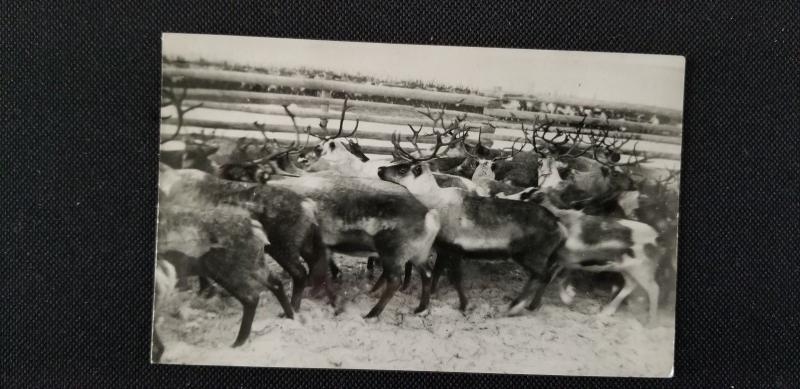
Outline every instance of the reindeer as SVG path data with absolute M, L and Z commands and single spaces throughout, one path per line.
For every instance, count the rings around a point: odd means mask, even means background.
M 534 149 L 543 159 L 545 169 L 549 169 L 537 195 L 546 197 L 548 206 L 557 208 L 567 213 L 580 209 L 580 214 L 589 217 L 603 217 L 618 220 L 635 218 L 633 213 L 639 206 L 640 195 L 632 178 L 630 170 L 626 171 L 622 169 L 636 166 L 647 159 L 639 157 L 634 146 L 633 157 L 625 162 L 620 162 L 619 148 L 631 138 L 609 140 L 609 128 L 603 128 L 586 132 L 581 124 L 572 136 L 556 129 L 555 136 L 547 138 L 552 132 L 548 124 L 537 126 L 534 122 L 534 127 L 530 133 Z M 570 272 L 579 268 L 567 266 L 567 273 L 561 283 L 562 290 L 561 297 L 568 304 L 571 299 L 569 290 L 575 276 Z M 589 171 L 573 171 L 566 180 L 561 178 L 555 163 L 567 165 L 585 166 Z M 625 285 L 633 285 L 624 278 L 611 279 L 612 289 L 618 284 Z M 528 191 L 520 196 L 530 198 L 532 194 Z M 653 256 L 649 254 L 645 261 L 654 261 Z M 609 267 L 606 271 L 617 272 L 614 267 Z M 652 228 L 645 224 L 641 229 Z M 653 301 L 653 307 L 657 307 L 657 301 Z M 617 302 L 624 300 L 624 295 Z
M 241 346 L 248 339 L 259 298 L 259 293 L 264 289 L 269 289 L 279 301 L 286 317 L 293 318 L 293 311 L 279 279 L 268 272 L 263 249 L 270 244 L 261 223 L 251 218 L 250 213 L 238 207 L 197 203 L 193 208 L 166 202 L 159 208 L 159 230 L 158 249 L 159 253 L 174 251 L 182 252 L 193 259 L 187 268 L 192 274 L 210 278 L 222 286 L 243 305 L 243 315 L 241 325 L 233 347 Z
M 441 219 L 441 227 L 434 246 L 438 254 L 433 276 L 436 281 L 445 267 L 450 267 L 448 274 L 459 295 L 460 309 L 465 311 L 468 301 L 462 285 L 461 259 L 474 257 L 505 259 L 511 257 L 528 271 L 530 277 L 522 292 L 512 303 L 508 312 L 511 316 L 518 314 L 524 306 L 534 310 L 539 305 L 544 288 L 550 280 L 551 273 L 550 258 L 563 241 L 563 233 L 555 216 L 549 211 L 535 204 L 492 198 L 481 197 L 458 189 L 439 187 L 427 163 L 436 157 L 439 150 L 450 142 L 443 141 L 444 135 L 457 140 L 459 135 L 450 131 L 438 132 L 434 129 L 433 134 L 437 140 L 429 156 L 417 157 L 401 148 L 399 136 L 395 134 L 392 140 L 395 150 L 406 161 L 380 168 L 378 173 L 381 179 L 401 185 L 428 208 L 439 212 Z M 420 134 L 415 134 L 411 144 L 415 143 Z
M 338 131 L 332 137 L 327 134 L 317 135 L 312 132 L 310 127 L 305 128 L 308 134 L 319 139 L 320 143 L 313 149 L 318 160 L 305 170 L 312 172 L 327 171 L 332 170 L 341 175 L 351 177 L 377 178 L 377 168 L 382 165 L 384 161 L 372 161 L 364 154 L 357 142 L 351 139 L 358 130 L 359 120 L 357 120 L 353 129 L 348 136 L 343 136 L 343 126 L 346 114 L 352 107 L 347 104 L 349 98 L 345 97 L 342 108 Z M 295 115 L 285 106 L 283 107 L 297 129 Z M 319 127 L 325 129 L 325 123 L 321 123 Z
M 222 165 L 219 169 L 219 177 L 230 180 L 263 183 L 271 179 L 280 179 L 284 177 L 298 177 L 303 174 L 302 170 L 294 164 L 293 159 L 308 148 L 308 135 L 304 144 L 300 140 L 300 130 L 295 126 L 295 139 L 289 146 L 282 146 L 276 141 L 267 136 L 263 124 L 254 121 L 253 126 L 260 131 L 264 139 L 263 143 L 259 144 L 251 140 L 243 138 L 239 139 L 235 150 L 230 162 Z
M 542 161 L 542 167 L 539 173 L 539 189 L 555 189 L 547 192 L 551 197 L 551 203 L 562 208 L 587 208 L 586 212 L 601 214 L 606 208 L 611 212 L 619 209 L 618 198 L 623 193 L 636 188 L 629 174 L 619 171 L 621 167 L 637 165 L 645 160 L 637 157 L 634 149 L 636 160 L 620 163 L 618 149 L 630 138 L 608 142 L 609 130 L 589 131 L 584 129 L 583 120 L 572 134 L 556 128 L 554 134 L 550 123 L 534 123 L 531 129 L 521 126 L 526 138 Z M 585 165 L 589 171 L 583 172 L 571 169 L 571 165 Z M 566 180 L 561 177 L 563 168 L 570 172 Z M 591 155 L 591 160 L 584 156 Z M 617 216 L 625 216 L 619 212 Z
M 344 132 L 343 125 L 346 113 L 350 108 L 345 97 L 338 130 L 333 136 L 324 135 L 320 136 L 313 134 L 308 127 L 305 131 L 321 141 L 314 149 L 319 160 L 307 170 L 320 175 L 333 173 L 339 176 L 359 178 L 374 179 L 374 181 L 365 181 L 365 183 L 379 187 L 385 187 L 386 184 L 378 180 L 377 170 L 389 162 L 383 161 L 372 161 L 363 153 L 358 143 L 351 139 L 356 133 L 358 129 L 358 119 L 350 135 L 342 136 Z M 468 180 L 455 176 L 437 173 L 436 178 L 439 185 L 446 187 L 456 187 L 471 191 L 477 190 L 476 186 Z M 407 289 L 410 284 L 412 262 L 407 262 L 402 290 Z M 443 111 L 436 118 L 429 110 L 425 112 L 419 112 L 431 119 L 435 125 L 439 122 L 444 126 Z M 370 274 L 374 269 L 374 263 L 379 259 L 371 256 L 366 264 Z M 449 126 L 459 127 L 467 117 L 458 117 Z M 285 106 L 284 108 L 297 128 L 293 113 Z M 419 134 L 423 127 L 416 129 L 409 125 L 413 134 Z M 385 280 L 382 276 L 377 287 Z
M 152 336 L 151 361 L 154 363 L 159 363 L 164 351 L 164 346 L 158 333 L 157 326 L 159 318 L 164 304 L 172 293 L 177 282 L 177 275 L 174 266 L 165 260 L 157 259 L 156 261 L 154 283 L 154 313 L 152 327 Z
M 330 250 L 356 256 L 370 256 L 379 258 L 383 266 L 383 274 L 373 291 L 386 284 L 379 301 L 365 318 L 377 317 L 400 286 L 401 268 L 409 262 L 416 267 L 422 278 L 422 293 L 416 313 L 426 310 L 430 300 L 431 274 L 430 251 L 440 226 L 438 213 L 428 209 L 406 191 L 394 185 L 377 180 L 352 177 L 332 177 L 317 175 L 306 175 L 302 177 L 271 182 L 265 186 L 287 189 L 313 200 L 315 204 L 314 211 L 324 246 Z
M 624 286 L 600 314 L 609 315 L 614 314 L 622 301 L 639 285 L 645 290 L 649 301 L 649 323 L 655 323 L 659 298 L 659 287 L 655 280 L 655 274 L 664 251 L 659 246 L 657 231 L 649 225 L 635 221 L 610 217 L 588 215 L 580 211 L 560 208 L 552 204 L 542 191 L 533 196 L 534 202 L 538 202 L 557 216 L 567 231 L 566 241 L 556 252 L 559 266 L 567 270 L 581 270 L 593 272 L 619 272 L 624 278 Z
M 315 206 L 314 202 L 288 189 L 220 179 L 201 171 L 190 169 L 171 169 L 162 164 L 159 175 L 160 203 L 185 204 L 211 204 L 228 203 L 248 210 L 254 219 L 263 225 L 271 244 L 265 251 L 293 277 L 292 308 L 299 311 L 303 290 L 309 275 L 297 259 L 302 256 L 311 268 L 320 260 L 324 265 L 328 260 L 319 233 L 314 211 Z M 192 260 L 197 258 L 183 254 L 184 259 Z M 313 285 L 321 285 L 320 279 L 314 279 Z M 328 291 L 331 301 L 335 304 L 335 297 Z

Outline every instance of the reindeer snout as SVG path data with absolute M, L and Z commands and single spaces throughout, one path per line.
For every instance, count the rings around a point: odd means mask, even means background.
M 384 179 L 385 167 L 379 167 L 378 170 L 378 174 L 379 178 Z

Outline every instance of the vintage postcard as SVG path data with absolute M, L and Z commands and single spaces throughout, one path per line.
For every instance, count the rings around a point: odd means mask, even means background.
M 168 33 L 163 35 L 158 223 L 152 349 L 153 363 L 566 375 L 671 377 L 674 351 L 679 189 L 685 60 L 679 56 L 363 43 Z

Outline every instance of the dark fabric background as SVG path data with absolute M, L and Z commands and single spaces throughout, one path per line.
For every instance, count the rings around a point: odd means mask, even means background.
M 433 385 L 460 387 L 539 385 L 563 387 L 669 386 L 678 387 L 798 387 L 798 235 L 798 130 L 799 7 L 797 1 L 689 5 L 683 1 L 586 1 L 519 3 L 398 2 L 329 4 L 210 2 L 108 2 L 11 3 L 3 0 L 0 12 L 0 81 L 0 108 L 2 199 L 2 326 L 2 387 L 218 386 L 326 386 L 347 387 Z M 149 366 L 149 350 L 156 201 L 160 35 L 164 31 L 409 43 L 678 54 L 687 56 L 675 379 L 663 380 L 317 370 Z

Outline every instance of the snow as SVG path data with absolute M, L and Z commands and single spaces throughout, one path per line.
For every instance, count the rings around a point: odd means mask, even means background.
M 378 298 L 367 293 L 380 271 L 371 280 L 367 275 L 364 259 L 336 255 L 335 259 L 344 272 L 339 284 L 340 314 L 324 298 L 310 296 L 308 288 L 302 307 L 293 320 L 278 317 L 281 309 L 270 293 L 263 293 L 249 342 L 238 348 L 231 348 L 241 319 L 241 306 L 234 298 L 225 297 L 201 298 L 192 291 L 180 291 L 165 305 L 163 318 L 157 325 L 166 348 L 161 362 L 170 364 L 363 369 L 609 376 L 671 376 L 673 362 L 674 312 L 662 308 L 657 325 L 644 327 L 646 302 L 638 302 L 633 294 L 614 316 L 604 317 L 597 314 L 610 297 L 578 295 L 569 307 L 560 302 L 556 285 L 551 285 L 539 310 L 508 318 L 503 313 L 511 300 L 521 289 L 525 276 L 520 267 L 512 262 L 471 261 L 465 263 L 465 286 L 471 304 L 464 315 L 457 308 L 457 295 L 444 276 L 427 312 L 418 315 L 412 313 L 418 302 L 420 284 L 416 274 L 409 291 L 397 293 L 378 320 L 362 319 Z M 289 279 L 272 260 L 270 267 L 289 285 Z

